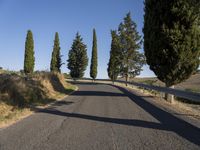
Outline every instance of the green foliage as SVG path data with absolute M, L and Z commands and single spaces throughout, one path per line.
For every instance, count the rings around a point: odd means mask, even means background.
M 111 44 L 110 57 L 108 65 L 108 70 L 107 68 L 109 78 L 113 80 L 113 81 L 116 80 L 118 75 L 119 75 L 120 71 L 121 56 L 120 49 L 120 40 L 118 36 L 116 31 L 111 31 L 112 40 Z
M 148 85 L 153 85 L 158 81 L 156 80 L 145 80 L 140 82 Z
M 122 57 L 121 68 L 121 75 L 127 79 L 129 77 L 134 77 L 137 75 L 139 75 L 142 70 L 142 67 L 145 61 L 144 60 L 144 56 L 142 53 L 138 53 L 142 43 L 141 38 L 141 37 L 137 31 L 137 27 L 136 23 L 132 21 L 130 13 L 128 13 L 124 19 L 124 21 L 119 25 L 118 32 L 120 38 L 121 52 Z
M 93 39 L 92 54 L 91 62 L 90 71 L 90 77 L 94 79 L 97 77 L 97 64 L 98 66 L 97 57 L 98 57 L 97 54 L 97 41 L 96 32 L 94 28 L 93 30 Z
M 157 76 L 161 81 L 165 82 L 166 86 L 169 86 L 177 84 L 189 78 L 197 69 L 199 65 L 200 61 L 199 59 L 200 55 L 200 5 L 200 0 L 170 0 L 146 0 L 145 3 L 144 28 L 143 27 L 144 37 L 144 49 L 147 62 L 151 69 Z
M 57 31 L 55 34 L 55 38 L 54 43 L 52 55 L 50 67 L 50 70 L 53 72 L 61 72 L 60 68 L 62 65 L 61 57 L 60 52 L 60 48 L 59 35 Z
M 66 79 L 71 78 L 70 74 L 66 73 L 63 74 Z
M 119 41 L 116 48 L 113 49 L 118 49 L 121 51 L 116 55 L 120 55 L 118 56 L 120 59 L 120 69 L 119 73 L 121 76 L 126 78 L 126 82 L 129 76 L 130 77 L 134 77 L 137 75 L 139 75 L 142 70 L 142 67 L 145 62 L 144 56 L 141 52 L 140 54 L 139 50 L 142 44 L 141 37 L 137 31 L 137 27 L 136 23 L 132 21 L 130 13 L 128 13 L 124 19 L 124 21 L 119 25 L 117 33 L 113 33 L 117 38 L 114 39 L 120 39 L 117 41 Z M 109 62 L 108 73 L 109 77 L 111 78 L 115 78 L 118 76 L 115 72 L 114 77 L 113 74 L 110 72 L 113 72 L 113 70 L 111 66 L 113 62 L 112 63 L 112 58 L 110 58 L 111 61 Z M 111 49 L 111 53 L 112 55 L 112 51 Z M 118 72 L 118 68 L 116 71 Z M 116 66 L 117 68 L 119 67 L 117 66 Z
M 35 62 L 34 53 L 34 46 L 33 35 L 31 31 L 32 30 L 28 30 L 25 44 L 25 49 L 24 64 L 24 70 L 25 74 L 28 74 L 33 73 L 34 69 Z
M 200 93 L 200 88 L 186 88 L 185 90 L 189 92 Z
M 84 71 L 85 71 L 88 64 L 88 60 L 87 53 L 86 45 L 83 42 L 81 37 L 78 32 L 76 35 L 76 37 L 73 42 L 71 49 L 69 51 L 68 57 L 69 57 L 67 61 L 68 63 L 68 69 L 70 70 L 70 74 L 72 78 L 82 78 L 84 75 Z

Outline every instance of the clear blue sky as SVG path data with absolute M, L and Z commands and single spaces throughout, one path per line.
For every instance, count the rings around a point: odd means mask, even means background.
M 6 69 L 13 70 L 18 70 L 23 69 L 24 48 L 25 39 L 28 28 L 32 30 L 34 38 L 35 50 L 35 70 L 45 70 L 49 68 L 54 37 L 55 32 L 59 32 L 62 57 L 63 62 L 66 63 L 68 56 L 68 52 L 77 31 L 79 31 L 86 45 L 89 59 L 91 55 L 92 41 L 92 29 L 96 28 L 98 44 L 98 78 L 107 78 L 107 65 L 109 58 L 110 44 L 111 42 L 110 29 L 116 29 L 126 14 L 130 11 L 133 19 L 137 24 L 139 33 L 142 35 L 143 19 L 143 0 L 0 0 L 0 66 Z M 144 70 L 140 76 L 154 76 L 154 73 L 148 69 L 148 66 L 144 66 Z M 90 60 L 86 71 L 85 76 L 89 77 Z M 62 67 L 62 72 L 69 72 L 65 63 Z M 143 48 L 141 50 L 143 53 Z

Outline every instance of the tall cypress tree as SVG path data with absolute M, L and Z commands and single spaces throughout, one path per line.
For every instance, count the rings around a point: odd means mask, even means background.
M 134 77 L 137 75 L 139 75 L 142 70 L 142 67 L 145 61 L 144 56 L 143 54 L 139 52 L 142 42 L 141 37 L 138 32 L 136 23 L 133 21 L 132 21 L 130 12 L 129 12 L 124 19 L 125 20 L 121 23 L 120 24 L 118 29 L 118 33 L 120 40 L 120 46 L 122 59 L 121 62 L 121 72 L 120 72 L 122 77 L 125 77 L 126 81 L 127 81 L 129 77 Z
M 53 47 L 52 56 L 51 60 L 50 69 L 52 72 L 61 72 L 60 68 L 62 65 L 61 57 L 60 52 L 60 48 L 59 35 L 57 31 L 55 34 L 54 46 Z
M 96 79 L 97 73 L 97 64 L 98 66 L 97 57 L 97 41 L 96 32 L 94 28 L 93 31 L 93 39 L 92 54 L 91 62 L 90 71 L 90 76 L 93 80 Z
M 84 75 L 84 73 L 88 64 L 88 61 L 86 45 L 83 42 L 81 36 L 77 33 L 72 45 L 71 49 L 69 51 L 68 57 L 69 57 L 67 61 L 68 63 L 68 69 L 70 70 L 70 74 L 72 78 L 82 78 Z
M 35 62 L 34 53 L 34 46 L 33 35 L 30 29 L 29 31 L 28 29 L 27 33 L 25 45 L 25 49 L 24 62 L 24 73 L 27 74 L 33 73 L 34 69 Z
M 107 70 L 109 78 L 114 82 L 114 80 L 116 80 L 120 72 L 121 57 L 120 48 L 120 43 L 119 36 L 118 36 L 116 31 L 114 30 L 112 31 L 111 32 L 112 40 L 111 44 L 110 57 Z
M 144 49 L 148 65 L 149 65 L 151 70 L 156 74 L 158 78 L 165 83 L 167 87 L 172 86 L 181 82 L 189 78 L 197 69 L 199 65 L 200 49 L 200 1 L 198 0 L 150 0 L 146 0 L 145 3 L 144 28 L 143 27 L 144 37 Z

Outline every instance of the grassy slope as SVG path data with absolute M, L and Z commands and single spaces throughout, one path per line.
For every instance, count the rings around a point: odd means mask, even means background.
M 49 103 L 53 101 L 55 101 L 61 99 L 69 93 L 75 90 L 76 87 L 70 84 L 65 82 L 65 80 L 63 76 L 58 74 L 44 73 L 37 73 L 26 79 L 26 77 L 21 76 L 14 74 L 16 75 L 10 75 L 6 74 L 0 75 L 0 127 L 3 127 L 13 123 L 14 122 L 31 114 L 32 112 L 30 108 L 30 107 L 37 106 L 44 106 Z

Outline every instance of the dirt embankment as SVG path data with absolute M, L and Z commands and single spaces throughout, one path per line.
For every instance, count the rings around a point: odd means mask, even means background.
M 74 86 L 66 82 L 64 76 L 60 74 L 56 73 L 47 73 L 41 72 L 43 73 L 36 73 L 32 75 L 27 76 L 23 76 L 15 74 L 0 74 L 0 127 L 1 127 L 3 123 L 4 125 L 8 123 L 18 119 L 31 113 L 30 108 L 30 107 L 37 106 L 43 106 L 51 102 L 62 98 L 67 94 L 72 91 L 76 89 Z

